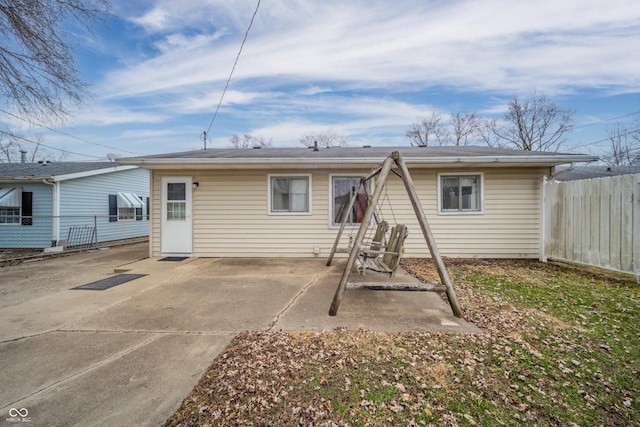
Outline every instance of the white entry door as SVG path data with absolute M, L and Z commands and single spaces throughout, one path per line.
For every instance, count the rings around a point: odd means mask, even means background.
M 162 188 L 161 195 L 162 204 L 161 209 L 162 213 L 161 218 L 161 249 L 162 255 L 192 255 L 192 177 L 163 177 L 161 181 Z

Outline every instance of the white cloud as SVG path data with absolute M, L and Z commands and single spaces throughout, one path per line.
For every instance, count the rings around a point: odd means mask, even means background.
M 167 115 L 163 113 L 155 111 L 139 111 L 123 106 L 112 106 L 102 105 L 92 109 L 86 109 L 79 112 L 74 116 L 73 121 L 74 126 L 92 125 L 93 126 L 108 126 L 135 123 L 160 123 L 167 119 Z
M 363 87 L 389 87 L 395 84 L 435 85 L 452 85 L 478 90 L 515 90 L 533 85 L 550 89 L 583 84 L 616 85 L 623 83 L 638 89 L 639 62 L 628 60 L 640 33 L 637 23 L 640 11 L 633 2 L 569 1 L 514 2 L 501 0 L 472 2 L 432 2 L 416 1 L 382 2 L 336 2 L 294 1 L 284 6 L 283 2 L 263 2 L 237 67 L 234 79 L 267 79 L 279 85 L 292 81 L 309 83 L 309 87 L 323 87 L 314 82 L 329 81 Z M 231 2 L 215 1 L 183 3 L 163 0 L 137 21 L 148 29 L 159 31 L 197 30 L 197 37 L 173 33 L 164 41 L 159 55 L 134 67 L 113 73 L 108 81 L 114 95 L 123 96 L 175 90 L 181 87 L 205 84 L 212 86 L 222 85 L 229 73 L 251 13 L 251 2 Z M 216 33 L 223 27 L 234 33 L 221 38 Z M 201 22 L 211 20 L 210 34 Z
M 358 143 L 402 144 L 406 128 L 429 110 L 450 113 L 445 109 L 474 110 L 458 101 L 443 101 L 432 93 L 473 94 L 483 99 L 475 109 L 481 115 L 501 116 L 511 96 L 528 96 L 535 90 L 551 96 L 567 96 L 594 89 L 603 94 L 640 93 L 640 62 L 634 57 L 640 35 L 640 9 L 634 0 L 541 0 L 534 2 L 516 2 L 504 0 L 451 1 L 419 0 L 355 0 L 351 1 L 263 0 L 235 70 L 213 130 L 214 144 L 228 145 L 228 134 L 244 132 L 272 137 L 277 144 L 294 145 L 303 134 L 331 129 Z M 255 0 L 207 0 L 183 2 L 172 0 L 134 0 L 122 10 L 133 11 L 129 21 L 138 25 L 144 36 L 140 41 L 144 55 L 115 68 L 101 70 L 106 76 L 95 89 L 106 106 L 96 111 L 83 113 L 76 122 L 104 127 L 134 125 L 141 129 L 122 135 L 145 142 L 157 137 L 163 144 L 153 147 L 159 151 L 174 139 L 181 149 L 198 144 L 197 137 L 208 126 L 225 85 L 256 4 Z M 177 133 L 162 131 L 170 128 L 181 130 Z

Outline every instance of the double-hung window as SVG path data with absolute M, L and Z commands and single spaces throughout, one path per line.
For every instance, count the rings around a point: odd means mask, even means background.
M 483 191 L 482 187 L 483 183 L 483 179 L 482 174 L 440 174 L 438 183 L 439 195 L 439 213 L 444 214 L 467 213 L 482 213 L 483 209 L 483 204 L 482 197 Z
M 348 212 L 346 212 L 349 207 L 350 202 L 362 177 L 360 176 L 332 176 L 331 179 L 332 226 L 336 226 L 340 225 L 345 214 L 347 214 L 346 225 L 354 226 L 361 223 L 367 208 L 369 200 L 364 185 L 359 188 L 356 198 L 352 207 Z
M 21 188 L 0 188 L 0 224 L 15 224 L 17 225 L 21 224 L 21 216 L 22 194 Z
M 281 176 L 271 175 L 269 178 L 269 193 L 270 197 L 269 206 L 269 212 L 275 214 L 307 214 L 311 213 L 311 179 L 310 175 L 301 175 Z

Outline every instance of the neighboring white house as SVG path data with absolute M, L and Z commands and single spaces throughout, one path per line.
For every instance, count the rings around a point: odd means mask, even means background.
M 315 150 L 302 148 L 212 149 L 120 159 L 120 164 L 139 166 L 151 170 L 151 217 L 150 256 L 175 255 L 210 257 L 308 257 L 328 255 L 338 230 L 339 212 L 359 179 L 381 163 L 393 151 L 399 151 L 409 169 L 422 204 L 442 255 L 452 257 L 519 258 L 538 258 L 543 256 L 543 230 L 542 207 L 544 178 L 552 175 L 556 165 L 597 160 L 596 156 L 568 154 L 532 152 L 471 146 L 467 147 L 392 147 L 336 148 Z M 389 222 L 407 224 L 410 233 L 406 243 L 406 255 L 416 257 L 429 256 L 429 252 L 401 180 L 391 174 L 382 198 L 380 215 Z M 357 207 L 350 217 L 351 227 L 343 235 L 345 247 L 356 232 L 360 213 Z
M 43 162 L 39 163 L 0 163 L 0 248 L 45 248 L 61 244 L 73 244 L 74 230 L 89 233 L 94 243 L 136 237 L 147 236 L 149 232 L 148 210 L 149 206 L 149 171 L 133 166 L 124 166 L 109 162 Z

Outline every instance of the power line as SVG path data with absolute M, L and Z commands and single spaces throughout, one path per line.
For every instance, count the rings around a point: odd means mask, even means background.
M 615 117 L 595 122 L 577 126 L 574 126 L 573 129 L 579 129 L 591 126 L 594 126 L 603 123 L 623 118 L 631 116 L 640 113 L 640 110 L 634 112 Z
M 22 117 L 16 115 L 1 108 L 0 111 L 6 114 L 35 126 L 41 127 L 53 132 L 79 140 L 93 145 L 100 146 L 111 149 L 131 154 L 142 155 L 142 153 L 125 150 L 118 148 L 95 142 L 93 142 L 83 138 L 75 136 L 59 130 L 51 128 L 45 125 L 38 123 L 32 121 Z
M 229 76 L 227 80 L 221 96 L 215 111 L 212 119 L 206 132 L 208 135 L 217 116 L 225 95 L 238 62 L 249 33 L 252 26 L 260 5 L 261 0 L 258 0 L 254 11 L 240 47 L 238 53 L 236 57 Z
M 605 142 L 611 141 L 611 137 L 608 137 L 603 139 L 588 143 L 572 147 L 573 149 L 582 148 L 600 143 Z M 640 131 L 640 127 L 635 129 L 626 131 L 626 132 L 614 135 L 614 137 L 618 137 L 627 136 L 635 133 Z
M 103 157 L 96 156 L 79 153 L 50 146 L 15 134 L 10 132 L 5 131 L 0 128 L 0 133 L 4 134 L 13 138 L 19 139 L 27 142 L 48 148 L 54 150 L 62 152 L 91 158 L 98 159 L 103 159 Z

